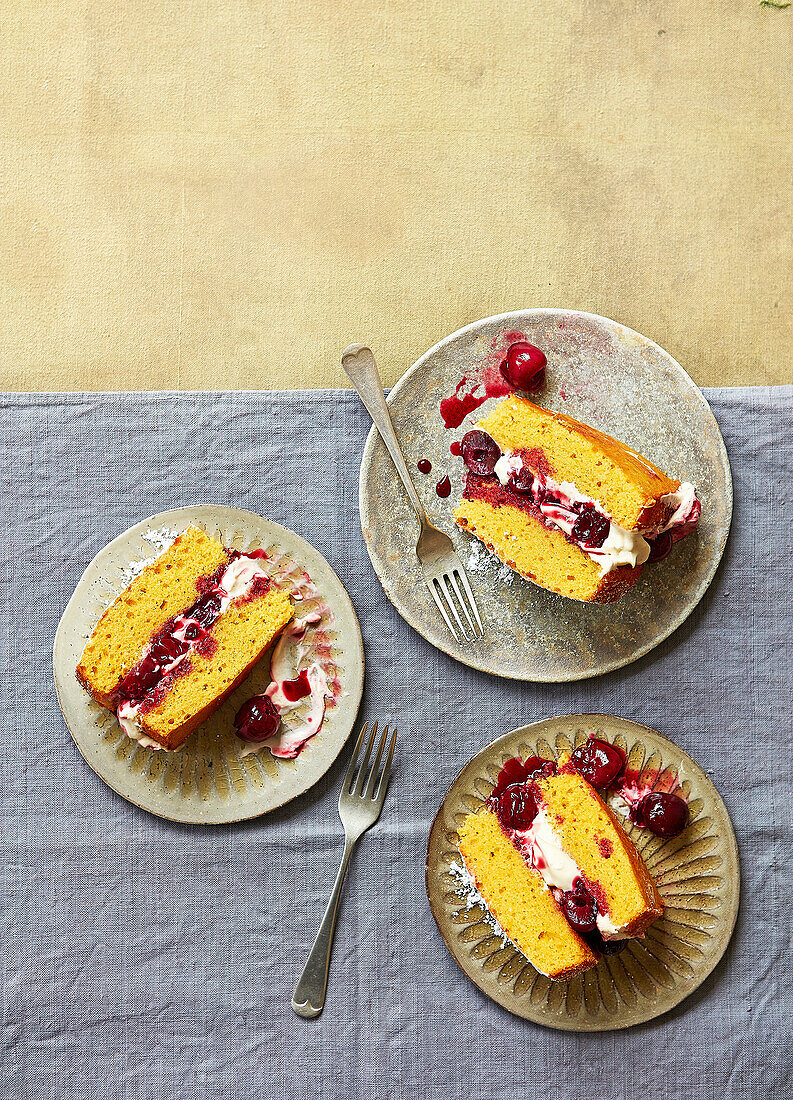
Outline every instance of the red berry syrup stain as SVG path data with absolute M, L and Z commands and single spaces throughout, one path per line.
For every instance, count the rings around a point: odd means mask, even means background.
M 428 459 L 425 458 L 418 460 L 417 467 L 421 473 L 426 474 L 430 473 L 432 468 L 431 462 Z
M 544 376 L 544 356 L 541 350 L 527 343 L 524 334 L 516 331 L 508 331 L 496 334 L 491 343 L 491 349 L 479 365 L 461 378 L 453 393 L 440 401 L 440 412 L 446 429 L 459 427 L 464 419 L 490 398 L 504 397 L 515 390 L 515 384 L 510 375 L 527 385 L 531 384 L 533 392 L 541 387 Z M 512 356 L 515 368 L 509 361 L 509 351 L 514 348 Z M 502 370 L 506 365 L 509 369 L 509 375 Z
M 287 700 L 291 702 L 295 702 L 309 695 L 311 691 L 311 688 L 308 677 L 308 671 L 304 669 L 300 672 L 296 678 L 290 681 L 284 681 L 282 684 L 282 691 Z
M 462 452 L 462 446 L 461 441 L 454 441 L 450 446 L 450 453 L 457 457 L 461 456 Z
M 451 487 L 450 478 L 446 476 L 436 484 L 436 492 L 439 497 L 446 498 L 450 495 Z

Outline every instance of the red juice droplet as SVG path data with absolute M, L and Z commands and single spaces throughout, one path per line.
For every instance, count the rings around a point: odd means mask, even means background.
M 436 484 L 436 491 L 437 495 L 442 498 L 446 498 L 450 495 L 451 489 L 451 485 L 449 477 L 447 475 Z
M 432 464 L 428 459 L 424 458 L 418 461 L 417 466 L 420 472 L 427 474 L 432 470 Z
M 457 456 L 461 456 L 462 452 L 461 441 L 454 441 L 450 447 L 450 451 L 452 455 Z

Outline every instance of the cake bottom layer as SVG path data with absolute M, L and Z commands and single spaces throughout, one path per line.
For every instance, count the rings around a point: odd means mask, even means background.
M 598 564 L 577 546 L 570 542 L 560 530 L 550 529 L 529 512 L 507 504 L 495 505 L 486 500 L 462 498 L 453 515 L 457 524 L 477 537 L 505 564 L 537 585 L 566 597 L 582 601 L 604 603 L 616 601 L 635 583 L 643 567 L 620 566 L 603 575 Z
M 565 980 L 596 965 L 598 959 L 583 939 L 577 935 L 561 911 L 554 897 L 537 872 L 527 865 L 523 857 L 503 831 L 495 815 L 486 809 L 466 817 L 459 830 L 459 849 L 466 867 L 490 911 L 506 935 L 537 970 L 555 980 Z

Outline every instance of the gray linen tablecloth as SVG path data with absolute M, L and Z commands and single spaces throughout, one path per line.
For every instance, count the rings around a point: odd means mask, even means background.
M 793 388 L 709 391 L 732 460 L 736 519 L 724 562 L 701 606 L 667 642 L 625 670 L 574 685 L 517 684 L 471 671 L 433 649 L 401 620 L 384 596 L 366 555 L 357 518 L 357 474 L 368 421 L 354 394 L 340 393 L 5 395 L 0 430 L 3 522 L 2 707 L 3 1047 L 4 1099 L 87 1100 L 294 1098 L 541 1097 L 547 1100 L 792 1096 L 790 959 L 793 901 L 789 856 L 792 792 L 790 598 Z M 86 563 L 107 541 L 135 522 L 162 509 L 204 501 L 247 507 L 296 529 L 326 556 L 346 584 L 361 620 L 368 664 L 362 714 L 397 722 L 402 739 L 384 815 L 354 857 L 340 919 L 327 1008 L 318 1022 L 298 1020 L 289 999 L 324 908 L 342 846 L 336 803 L 344 756 L 312 792 L 261 820 L 230 827 L 183 827 L 149 816 L 115 795 L 83 763 L 60 717 L 52 682 L 50 649 L 59 617 Z M 601 710 L 650 724 L 683 745 L 710 772 L 732 815 L 742 860 L 742 903 L 734 940 L 713 976 L 673 1013 L 631 1031 L 591 1035 L 556 1032 L 521 1022 L 483 998 L 446 952 L 429 912 L 423 884 L 426 835 L 442 794 L 465 760 L 499 733 L 544 715 Z

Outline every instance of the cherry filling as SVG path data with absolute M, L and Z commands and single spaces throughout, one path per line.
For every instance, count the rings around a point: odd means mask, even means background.
M 556 774 L 557 767 L 555 762 L 534 756 L 523 761 L 518 757 L 508 759 L 504 764 L 497 777 L 496 784 L 487 803 L 497 799 L 508 787 L 518 784 L 524 784 L 530 781 Z
M 275 705 L 267 695 L 260 695 L 247 700 L 236 714 L 234 722 L 238 737 L 247 742 L 256 743 L 267 740 L 277 733 L 281 722 L 280 715 Z
M 570 758 L 569 765 L 594 787 L 605 790 L 616 780 L 623 770 L 626 762 L 625 754 L 617 746 L 590 736 L 586 743 L 573 751 Z
M 493 807 L 495 814 L 502 826 L 508 829 L 523 830 L 529 828 L 537 813 L 538 808 L 530 783 L 518 783 L 507 787 L 497 798 Z
M 689 818 L 689 809 L 687 803 L 679 796 L 666 792 L 649 792 L 630 808 L 630 820 L 640 828 L 646 828 L 656 835 L 667 839 L 677 836 L 686 828 Z
M 611 525 L 609 519 L 596 509 L 594 505 L 590 503 L 575 502 L 572 509 L 579 514 L 570 533 L 574 538 L 585 546 L 600 548 L 608 537 Z

